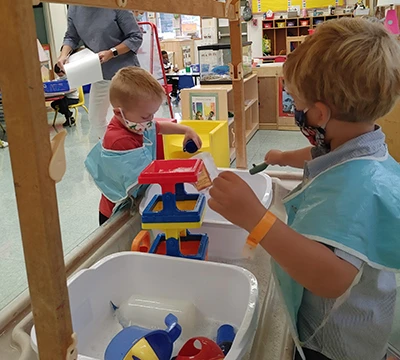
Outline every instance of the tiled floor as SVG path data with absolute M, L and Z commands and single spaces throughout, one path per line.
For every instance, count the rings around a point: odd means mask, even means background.
M 96 187 L 89 177 L 84 167 L 84 160 L 91 147 L 98 141 L 90 135 L 90 129 L 86 113 L 81 113 L 77 126 L 72 128 L 67 128 L 68 133 L 65 146 L 67 161 L 67 171 L 65 177 L 57 186 L 57 193 L 64 250 L 66 254 L 83 241 L 98 225 L 98 203 L 100 194 Z M 0 241 L 0 311 L 27 287 L 15 197 L 8 149 L 0 149 L 0 228 L 1 232 Z M 247 145 L 248 166 L 262 162 L 267 151 L 271 149 L 290 150 L 306 146 L 308 141 L 298 132 L 259 131 Z M 158 117 L 169 117 L 167 106 L 163 106 Z M 174 107 L 175 118 L 180 119 L 180 108 Z M 395 334 L 400 334 L 400 309 L 398 309 L 398 318 L 399 330 L 395 330 Z M 55 131 L 49 126 L 50 136 L 54 135 Z M 59 116 L 59 125 L 63 122 L 63 118 Z M 270 167 L 271 171 L 280 167 Z M 49 114 L 49 121 L 53 115 Z M 287 170 L 300 171 L 288 168 Z

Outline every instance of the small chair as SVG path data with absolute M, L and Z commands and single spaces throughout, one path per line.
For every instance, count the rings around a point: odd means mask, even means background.
M 69 109 L 75 109 L 75 120 L 77 120 L 78 110 L 79 107 L 82 107 L 88 114 L 88 110 L 86 106 L 85 105 L 85 101 L 83 89 L 84 88 L 80 87 L 78 88 L 79 96 L 78 103 L 69 106 Z M 55 111 L 55 115 L 53 121 L 53 126 L 54 128 L 55 124 L 57 118 L 58 112 L 58 107 L 56 107 Z
M 193 77 L 192 75 L 180 75 L 179 77 L 179 81 L 178 86 L 179 90 L 189 88 L 191 88 L 195 86 L 194 82 Z
M 189 75 L 181 75 L 179 76 L 178 89 L 178 95 L 176 101 L 177 102 L 181 101 L 180 100 L 180 90 L 189 88 L 193 88 L 195 85 L 193 78 L 193 76 L 188 74 Z
M 69 109 L 75 109 L 75 119 L 77 119 L 78 112 L 78 108 L 81 107 L 88 113 L 88 110 L 86 106 L 85 105 L 85 101 L 83 89 L 82 87 L 79 87 L 78 91 L 79 93 L 79 101 L 77 104 L 71 105 L 70 104 Z

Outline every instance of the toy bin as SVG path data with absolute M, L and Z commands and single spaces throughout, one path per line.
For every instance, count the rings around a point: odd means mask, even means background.
M 202 148 L 195 154 L 202 152 L 209 152 L 212 156 L 216 165 L 219 167 L 229 167 L 230 163 L 228 121 L 189 120 L 185 120 L 180 122 L 180 124 L 189 126 L 195 130 L 202 140 Z M 184 159 L 192 157 L 194 154 L 183 151 L 183 135 L 163 135 L 164 149 L 164 156 L 166 160 L 173 159 Z
M 249 349 L 257 327 L 258 293 L 258 285 L 255 276 L 247 270 L 236 266 L 188 260 L 155 255 L 131 252 L 121 252 L 106 257 L 88 269 L 79 271 L 69 279 L 68 286 L 72 320 L 74 331 L 77 335 L 78 359 L 103 360 L 106 350 L 112 339 L 121 332 L 122 328 L 129 329 L 134 326 L 150 329 L 165 329 L 164 315 L 160 313 L 160 308 L 175 315 L 182 328 L 182 333 L 174 343 L 173 356 L 176 356 L 185 343 L 194 336 L 204 336 L 211 339 L 216 339 L 218 328 L 223 324 L 231 324 L 237 331 L 235 339 L 225 360 L 241 359 Z M 125 314 L 127 323 L 122 322 L 120 316 L 110 304 L 110 301 L 121 309 L 129 309 Z M 151 309 L 141 306 L 142 299 L 156 299 L 157 306 Z M 37 341 L 34 326 L 31 331 L 31 344 L 37 352 Z M 132 308 L 128 307 L 137 304 Z
M 237 260 L 243 257 L 243 250 L 248 234 L 246 231 L 234 225 L 209 208 L 207 203 L 202 225 L 196 232 L 207 234 L 209 239 L 208 250 L 208 257 L 211 259 L 230 259 Z M 218 169 L 218 172 L 227 171 L 231 171 L 235 173 L 248 183 L 264 206 L 268 209 L 272 201 L 272 180 L 266 173 L 259 173 L 251 176 L 247 170 L 229 169 Z M 139 208 L 141 215 L 144 209 L 154 196 L 161 193 L 161 187 L 156 184 L 148 188 Z M 185 190 L 190 193 L 196 193 L 197 191 L 192 184 L 185 184 Z M 152 230 L 154 237 L 162 231 Z M 206 193 L 206 199 L 208 200 L 210 194 Z

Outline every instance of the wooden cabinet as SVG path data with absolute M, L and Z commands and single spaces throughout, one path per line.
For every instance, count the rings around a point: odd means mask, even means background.
M 272 63 L 268 64 L 263 64 L 259 67 L 253 69 L 257 73 L 259 84 L 258 88 L 259 94 L 259 128 L 265 130 L 298 130 L 298 128 L 295 124 L 293 115 L 284 111 L 283 104 L 283 87 L 282 83 L 283 79 L 282 63 Z
M 197 110 L 201 108 L 202 101 L 216 104 L 212 107 L 216 112 L 214 120 L 224 120 L 228 121 L 229 129 L 230 157 L 232 162 L 236 157 L 234 143 L 235 139 L 234 128 L 234 117 L 228 115 L 234 115 L 234 101 L 232 85 L 224 85 L 216 84 L 214 85 L 200 85 L 190 89 L 183 89 L 181 92 L 182 116 L 183 120 L 191 120 L 195 119 Z M 259 128 L 259 99 L 258 80 L 256 74 L 251 74 L 244 79 L 245 107 L 246 135 L 246 141 L 248 142 Z M 207 121 L 207 114 L 210 110 L 207 110 L 206 114 L 201 117 Z

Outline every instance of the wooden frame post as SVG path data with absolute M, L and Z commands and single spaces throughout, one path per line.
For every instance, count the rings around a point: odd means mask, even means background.
M 69 4 L 70 5 L 78 5 L 109 8 L 116 8 L 128 10 L 135 10 L 139 9 L 142 11 L 172 13 L 188 15 L 195 15 L 220 18 L 234 18 L 234 9 L 229 0 L 226 3 L 215 0 L 202 0 L 198 1 L 192 0 L 175 0 L 171 1 L 155 0 L 149 0 L 145 1 L 141 0 L 64 0 L 46 0 L 46 2 Z
M 70 349 L 72 328 L 57 204 L 55 182 L 49 177 L 49 164 L 52 156 L 46 110 L 38 56 L 32 1 L 1 0 L 0 9 L 0 32 L 3 36 L 0 46 L 0 86 L 2 93 L 17 204 L 33 313 L 36 329 L 40 360 L 61 360 L 73 358 L 76 354 Z
M 234 116 L 236 159 L 236 167 L 240 169 L 247 169 L 246 138 L 246 125 L 244 101 L 243 63 L 242 65 L 243 57 L 242 52 L 242 36 L 240 10 L 240 2 L 236 1 L 235 5 L 236 18 L 230 21 L 231 57 L 231 74 L 234 97 Z
M 44 96 L 37 50 L 36 35 L 32 5 L 37 0 L 27 1 L 2 0 L 0 4 L 0 33 L 5 35 L 0 44 L 0 85 L 6 121 L 11 160 L 25 260 L 40 360 L 71 360 L 77 357 L 72 326 L 57 204 L 55 183 L 49 174 L 49 167 L 52 158 Z M 242 58 L 242 44 L 240 14 L 240 4 L 238 0 L 229 0 L 222 2 L 214 0 L 177 0 L 170 2 L 159 0 L 150 0 L 146 2 L 139 0 L 68 0 L 71 4 L 131 10 L 140 9 L 150 11 L 177 13 L 230 19 L 230 27 L 232 46 L 232 73 L 235 109 L 237 167 L 246 169 L 246 126 L 244 106 L 244 92 Z M 65 3 L 65 0 L 50 0 L 56 3 Z

